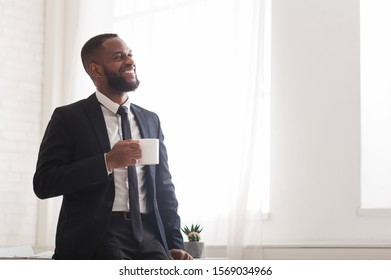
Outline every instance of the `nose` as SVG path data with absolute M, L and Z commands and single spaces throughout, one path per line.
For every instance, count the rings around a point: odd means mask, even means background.
M 128 65 L 132 65 L 134 69 L 135 67 L 135 62 L 133 58 L 129 56 L 128 55 L 125 61 L 125 64 Z

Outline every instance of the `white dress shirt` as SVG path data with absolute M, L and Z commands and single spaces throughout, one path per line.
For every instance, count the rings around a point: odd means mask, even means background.
M 123 139 L 121 125 L 121 116 L 116 114 L 120 105 L 114 102 L 98 91 L 96 91 L 96 96 L 101 105 L 102 110 L 105 121 L 111 148 L 119 141 Z M 129 211 L 129 194 L 128 187 L 129 189 L 127 167 L 119 168 L 113 170 L 114 174 L 115 192 L 115 197 L 112 211 Z M 147 213 L 146 196 L 146 190 L 144 186 L 145 179 L 143 166 L 136 165 L 136 169 L 138 180 L 140 207 L 140 213 Z M 140 139 L 141 137 L 140 131 L 134 116 L 130 108 L 130 100 L 128 99 L 123 105 L 129 109 L 129 115 L 128 113 L 131 129 L 132 139 Z

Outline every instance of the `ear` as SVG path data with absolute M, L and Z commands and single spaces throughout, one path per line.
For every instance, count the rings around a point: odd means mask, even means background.
M 102 76 L 102 70 L 101 66 L 95 63 L 91 63 L 89 66 L 89 71 L 91 76 L 95 78 L 98 78 Z

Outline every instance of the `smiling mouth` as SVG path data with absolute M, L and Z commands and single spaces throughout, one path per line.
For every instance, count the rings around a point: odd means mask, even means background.
M 134 70 L 126 70 L 122 72 L 126 74 L 130 74 L 134 75 Z
M 129 70 L 122 71 L 123 74 L 128 77 L 132 79 L 136 78 L 135 77 L 135 73 L 133 69 L 129 69 Z

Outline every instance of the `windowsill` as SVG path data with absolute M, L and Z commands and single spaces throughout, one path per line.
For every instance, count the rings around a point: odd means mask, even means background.
M 357 215 L 360 217 L 390 217 L 391 219 L 391 208 L 359 208 L 357 211 Z

